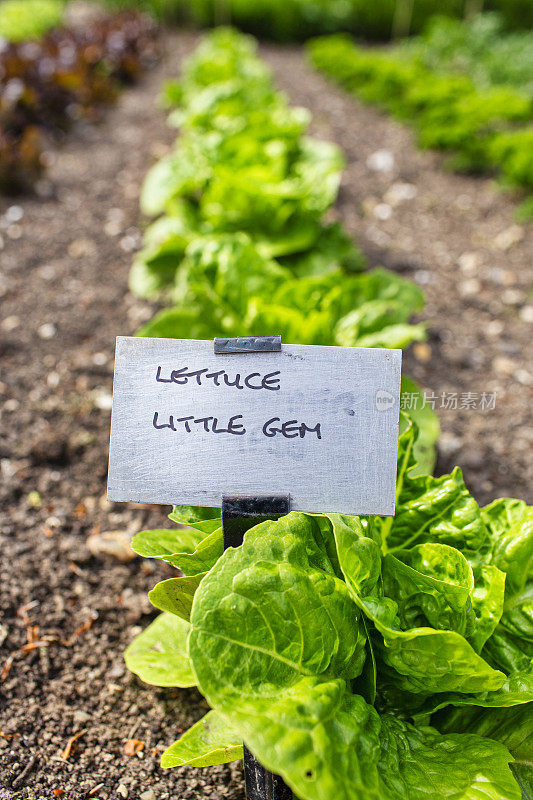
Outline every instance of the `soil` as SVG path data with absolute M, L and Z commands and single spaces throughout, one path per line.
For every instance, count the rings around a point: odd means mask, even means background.
M 153 307 L 128 295 L 127 278 L 133 251 L 139 247 L 142 226 L 137 207 L 139 187 L 149 165 L 169 149 L 174 135 L 154 101 L 163 78 L 176 74 L 181 60 L 198 39 L 191 33 L 165 34 L 165 56 L 138 86 L 125 92 L 100 126 L 81 126 L 58 148 L 49 150 L 47 182 L 40 186 L 41 196 L 0 202 L 1 373 L 0 378 L 0 646 L 0 800 L 58 797 L 145 800 L 243 797 L 241 764 L 205 769 L 160 770 L 159 754 L 206 710 L 205 702 L 195 690 L 162 690 L 146 686 L 126 671 L 121 657 L 126 644 L 153 617 L 146 591 L 172 571 L 160 563 L 129 557 L 128 538 L 142 528 L 167 526 L 166 509 L 106 502 L 105 493 L 114 336 L 133 333 L 152 313 Z M 337 90 L 307 66 L 299 49 L 268 46 L 261 49 L 293 101 L 308 106 L 315 116 L 312 132 L 334 139 L 345 149 L 348 162 L 337 211 L 373 264 L 382 263 L 423 284 L 428 300 L 429 339 L 406 356 L 406 371 L 434 392 L 498 393 L 494 410 L 440 411 L 443 433 L 438 469 L 461 463 L 474 495 L 483 503 L 504 493 L 530 500 L 531 464 L 527 457 L 533 435 L 529 410 L 533 372 L 527 346 L 532 321 L 530 257 L 533 230 L 513 223 L 514 203 L 488 181 L 447 174 L 437 156 L 416 151 L 411 132 Z M 394 154 L 394 165 L 389 173 L 370 168 L 368 158 L 381 149 Z M 123 749 L 130 738 L 145 744 L 139 756 L 127 756 Z M 69 755 L 65 751 L 70 738 L 80 734 Z M 28 641 L 43 643 L 21 650 Z

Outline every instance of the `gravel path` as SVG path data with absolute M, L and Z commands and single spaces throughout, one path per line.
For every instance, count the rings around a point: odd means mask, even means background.
M 162 750 L 203 712 L 203 701 L 195 691 L 167 691 L 147 688 L 124 670 L 123 648 L 152 615 L 145 594 L 154 583 L 172 572 L 159 564 L 102 554 L 105 546 L 128 558 L 127 537 L 141 528 L 168 524 L 161 510 L 104 501 L 114 336 L 132 333 L 151 313 L 150 306 L 127 295 L 127 276 L 133 250 L 139 245 L 138 188 L 149 165 L 167 150 L 173 138 L 153 100 L 164 77 L 176 74 L 180 60 L 197 41 L 192 34 L 166 36 L 166 56 L 137 88 L 125 92 L 100 126 L 79 128 L 60 149 L 51 151 L 48 176 L 53 197 L 1 203 L 0 440 L 0 673 L 0 800 L 47 798 L 62 790 L 66 798 L 151 800 L 242 797 L 241 766 L 162 772 L 157 764 Z M 483 501 L 507 493 L 526 498 L 531 469 L 526 460 L 532 432 L 527 403 L 531 392 L 531 361 L 526 361 L 526 340 L 531 324 L 529 249 L 532 231 L 513 226 L 511 202 L 482 181 L 445 174 L 435 156 L 417 153 L 406 130 L 337 91 L 305 65 L 300 51 L 270 47 L 262 49 L 293 101 L 309 106 L 315 115 L 314 132 L 338 140 L 349 157 L 338 211 L 373 263 L 384 263 L 422 283 L 428 294 L 429 342 L 406 359 L 409 373 L 435 392 L 498 392 L 494 411 L 444 411 L 441 415 L 444 433 L 440 467 L 462 463 L 471 486 Z M 385 148 L 395 156 L 391 173 L 374 171 L 366 164 L 370 155 Z M 125 756 L 124 745 L 131 737 L 145 743 L 140 757 Z M 30 637 L 48 644 L 25 653 L 19 650 Z M 81 734 L 66 761 L 59 758 L 71 736 Z

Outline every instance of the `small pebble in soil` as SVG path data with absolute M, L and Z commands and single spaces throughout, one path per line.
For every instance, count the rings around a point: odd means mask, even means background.
M 94 403 L 96 408 L 107 411 L 112 408 L 112 396 L 109 392 L 101 390 L 100 391 L 96 390 L 94 397 Z
M 458 452 L 461 446 L 461 440 L 452 433 L 448 431 L 444 431 L 441 435 L 438 444 L 438 448 L 441 453 L 446 456 L 449 456 Z
M 104 532 L 100 534 L 91 534 L 85 544 L 94 557 L 99 558 L 111 557 L 125 563 L 136 558 L 136 554 L 131 549 L 128 537 L 120 530 Z
M 395 161 L 393 153 L 390 150 L 382 149 L 371 154 L 366 160 L 366 164 L 369 169 L 379 172 L 391 172 L 394 167 Z
M 478 294 L 481 289 L 481 285 L 479 281 L 475 278 L 471 278 L 465 281 L 464 281 L 459 284 L 459 293 L 464 297 L 474 296 L 474 295 Z
M 76 258 L 86 256 L 95 251 L 95 243 L 91 240 L 83 238 L 80 238 L 72 241 L 68 248 L 68 253 L 71 257 Z
M 121 233 L 122 229 L 121 224 L 113 221 L 108 221 L 104 226 L 104 231 L 108 236 L 112 237 L 117 236 Z
M 529 323 L 533 323 L 533 305 L 526 305 L 519 311 L 519 316 L 522 321 Z
M 38 334 L 40 338 L 45 340 L 50 339 L 54 337 L 57 331 L 56 326 L 52 323 L 43 323 L 38 329 Z
M 493 359 L 492 366 L 495 372 L 499 375 L 508 376 L 512 375 L 515 370 L 516 366 L 516 362 L 511 359 L 504 356 L 498 356 Z
M 502 333 L 504 329 L 504 323 L 500 320 L 491 320 L 487 325 L 485 329 L 487 335 L 497 337 Z
M 90 714 L 82 710 L 77 709 L 73 713 L 73 722 L 79 725 L 83 725 L 88 722 L 91 718 Z
M 464 194 L 460 194 L 455 201 L 455 205 L 459 210 L 466 211 L 472 208 L 473 204 L 473 199 L 468 195 Z
M 414 199 L 418 195 L 418 190 L 416 186 L 412 184 L 403 182 L 396 182 L 398 183 L 393 183 L 384 196 L 384 201 L 389 205 L 394 206 L 401 202 Z
M 419 342 L 414 345 L 413 350 L 415 356 L 417 360 L 423 363 L 426 363 L 430 361 L 432 353 L 431 347 L 425 342 Z
M 373 212 L 377 219 L 381 221 L 385 221 L 389 219 L 392 215 L 392 210 L 391 206 L 385 203 L 379 203 L 374 207 Z
M 524 230 L 521 226 L 513 225 L 501 232 L 494 238 L 493 243 L 496 249 L 506 251 L 522 240 L 525 234 Z
M 23 227 L 17 224 L 13 224 L 9 226 L 6 232 L 8 237 L 13 240 L 17 240 L 21 238 L 23 231 Z
M 35 509 L 41 508 L 42 504 L 42 500 L 41 496 L 38 491 L 33 490 L 28 493 L 27 500 L 29 506 Z
M 5 332 L 10 332 L 16 329 L 20 324 L 20 317 L 13 315 L 5 318 L 2 322 L 2 330 Z
M 502 302 L 506 305 L 512 305 L 517 306 L 522 304 L 526 299 L 525 295 L 522 291 L 514 289 L 508 289 L 503 292 L 501 296 Z
M 57 372 L 53 371 L 47 375 L 46 383 L 49 388 L 56 389 L 60 382 L 60 377 Z
M 431 273 L 425 270 L 417 270 L 414 275 L 415 281 L 421 285 L 426 285 L 432 282 L 433 277 Z
M 117 790 L 117 794 L 123 798 L 125 799 L 128 798 L 128 793 L 129 795 L 128 789 L 125 785 L 125 784 L 122 783 L 118 785 Z
M 120 248 L 125 252 L 128 253 L 134 252 L 140 245 L 140 239 L 137 231 L 134 233 L 129 233 L 122 238 L 119 243 Z
M 24 214 L 23 208 L 17 205 L 12 205 L 14 206 L 9 207 L 5 213 L 5 218 L 9 223 L 13 223 L 18 222 L 23 218 Z
M 480 264 L 480 257 L 478 253 L 474 252 L 464 252 L 458 259 L 458 265 L 463 273 L 468 276 L 472 276 L 476 274 Z
M 525 369 L 518 369 L 513 373 L 513 377 L 521 384 L 525 386 L 533 386 L 533 376 Z

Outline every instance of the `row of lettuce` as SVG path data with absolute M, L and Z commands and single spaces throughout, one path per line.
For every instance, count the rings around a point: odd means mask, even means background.
M 215 336 L 281 334 L 283 341 L 308 344 L 402 348 L 425 337 L 424 325 L 410 323 L 411 316 L 423 308 L 423 296 L 417 285 L 383 269 L 364 271 L 364 258 L 338 222 L 324 222 L 336 199 L 344 160 L 337 146 L 305 135 L 311 118 L 306 109 L 289 106 L 284 95 L 275 89 L 268 69 L 255 55 L 252 41 L 227 29 L 219 29 L 204 41 L 186 66 L 181 81 L 168 83 L 164 96 L 171 109 L 169 121 L 181 129 L 174 150 L 156 164 L 148 174 L 141 193 L 142 211 L 158 218 L 146 229 L 143 248 L 134 261 L 130 276 L 130 288 L 137 296 L 159 301 L 166 305 L 141 331 L 144 336 L 210 338 Z M 418 455 L 425 468 L 431 469 L 434 460 L 433 445 L 439 429 L 431 409 L 418 404 L 417 418 L 423 429 Z M 403 390 L 416 393 L 417 387 L 405 377 Z
M 114 101 L 122 85 L 135 81 L 141 72 L 154 61 L 157 53 L 156 25 L 149 17 L 126 11 L 113 15 L 104 14 L 78 27 L 57 27 L 34 41 L 25 37 L 32 37 L 32 31 L 24 24 L 19 32 L 25 35 L 22 41 L 3 44 L 0 49 L 0 191 L 8 193 L 30 189 L 43 173 L 45 167 L 43 153 L 51 142 L 56 142 L 78 119 L 98 119 L 103 108 Z M 42 3 L 47 7 L 46 0 L 24 0 L 29 5 L 28 14 L 34 9 L 37 16 Z
M 421 146 L 454 152 L 451 163 L 457 169 L 498 174 L 506 185 L 522 188 L 528 197 L 523 206 L 525 215 L 533 211 L 533 32 L 504 34 L 501 19 L 496 15 L 481 15 L 469 23 L 443 19 L 436 20 L 423 36 L 392 49 L 371 50 L 360 47 L 347 37 L 340 35 L 318 39 L 310 43 L 309 52 L 314 65 L 365 101 L 373 103 L 414 126 Z
M 163 767 L 209 766 L 241 758 L 243 740 L 265 767 L 281 775 L 299 800 L 474 800 L 515 800 L 531 797 L 533 749 L 533 510 L 520 500 L 501 499 L 481 509 L 466 489 L 459 469 L 438 478 L 428 475 L 428 438 L 422 448 L 416 425 L 402 414 L 398 458 L 396 517 L 380 518 L 295 513 L 250 529 L 241 548 L 223 550 L 220 509 L 174 507 L 170 518 L 178 527 L 138 533 L 132 545 L 142 557 L 162 559 L 181 573 L 158 584 L 150 593 L 151 604 L 163 612 L 126 650 L 126 664 L 146 682 L 159 686 L 198 687 L 213 709 L 163 754 Z M 166 87 L 171 121 L 181 129 L 175 150 L 152 169 L 141 192 L 144 212 L 159 217 L 146 231 L 145 244 L 131 271 L 131 289 L 142 296 L 170 304 L 140 331 L 143 335 L 177 337 L 281 333 L 285 341 L 341 345 L 404 346 L 424 334 L 408 317 L 423 305 L 418 288 L 383 269 L 365 273 L 363 259 L 339 225 L 324 222 L 339 186 L 342 157 L 333 145 L 307 138 L 308 112 L 288 106 L 246 37 L 220 29 L 205 40 L 186 64 L 181 81 Z

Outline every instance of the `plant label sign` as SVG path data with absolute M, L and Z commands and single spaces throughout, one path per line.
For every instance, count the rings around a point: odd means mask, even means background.
M 117 337 L 108 484 L 109 500 L 220 507 L 222 495 L 256 495 L 289 494 L 292 510 L 377 515 L 394 515 L 400 398 L 401 350 L 282 344 L 280 352 L 214 353 L 213 341 Z

